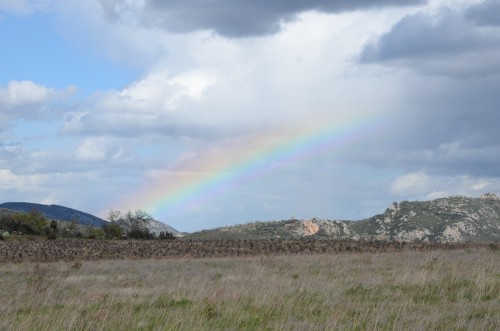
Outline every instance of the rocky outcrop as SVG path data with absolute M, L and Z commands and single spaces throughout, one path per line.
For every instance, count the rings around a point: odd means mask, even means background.
M 254 239 L 283 238 L 315 238 L 392 240 L 408 242 L 413 241 L 423 241 L 447 243 L 500 241 L 500 197 L 493 193 L 487 193 L 478 198 L 455 196 L 427 201 L 410 201 L 395 202 L 383 213 L 364 220 L 356 221 L 335 221 L 314 219 L 306 220 L 289 220 L 278 222 L 258 222 L 200 232 L 190 235 L 194 237 L 213 238 L 250 238 Z
M 495 193 L 487 193 L 478 198 L 473 198 L 461 196 L 455 196 L 420 202 L 410 202 L 406 201 L 395 203 L 382 214 L 368 219 L 350 224 L 352 230 L 362 237 L 371 237 L 376 236 L 406 241 L 418 240 L 446 242 L 487 241 L 500 241 L 500 198 Z

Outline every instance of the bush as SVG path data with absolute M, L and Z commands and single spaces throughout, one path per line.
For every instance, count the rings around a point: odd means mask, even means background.
M 155 234 L 154 233 L 149 231 L 149 229 L 145 228 L 143 229 L 135 229 L 131 230 L 128 234 L 128 237 L 132 239 L 153 239 L 155 238 Z
M 47 234 L 46 237 L 49 240 L 53 240 L 57 239 L 57 237 L 56 233 L 52 232 L 51 232 Z
M 98 228 L 90 225 L 87 225 L 85 230 L 86 234 L 86 238 L 91 239 L 100 239 L 105 238 L 105 234 L 102 228 Z
M 113 221 L 109 223 L 102 226 L 102 229 L 106 238 L 108 239 L 121 238 L 123 234 L 123 230 L 117 222 Z
M 163 240 L 171 240 L 175 239 L 175 236 L 171 233 L 165 231 L 164 233 L 163 231 L 159 233 L 159 235 L 158 239 Z
M 24 213 L 21 212 L 10 215 L 5 215 L 0 218 L 0 223 L 3 228 L 8 231 L 15 231 L 33 235 L 44 235 L 47 225 L 47 221 L 43 214 L 35 210 L 31 210 L 30 212 Z

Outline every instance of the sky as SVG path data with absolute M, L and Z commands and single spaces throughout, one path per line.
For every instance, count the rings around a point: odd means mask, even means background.
M 180 231 L 193 231 L 256 221 L 317 218 L 335 220 L 359 220 L 382 212 L 395 201 L 432 199 L 452 195 L 478 196 L 487 192 L 500 192 L 500 0 L 308 0 L 301 1 L 179 0 L 0 0 L 0 202 L 21 201 L 68 206 L 105 218 L 110 210 L 143 210 Z

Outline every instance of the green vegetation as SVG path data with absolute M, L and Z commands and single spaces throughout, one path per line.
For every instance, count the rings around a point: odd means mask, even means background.
M 123 234 L 123 229 L 117 222 L 113 221 L 108 224 L 105 224 L 102 228 L 104 234 L 107 239 L 114 239 L 121 238 Z
M 17 212 L 11 211 L 7 212 L 3 211 L 0 215 L 0 229 L 11 233 L 15 239 L 23 237 L 30 238 L 45 238 L 51 240 L 58 238 L 100 238 L 105 236 L 98 234 L 103 230 L 93 226 L 79 224 L 75 221 L 69 222 L 53 220 L 49 220 L 38 210 L 33 209 L 28 212 Z
M 140 210 L 130 211 L 130 210 L 125 213 L 119 211 L 111 210 L 108 216 L 109 224 L 102 226 L 106 237 L 110 239 L 124 237 L 131 239 L 159 239 L 164 240 L 176 238 L 173 234 L 166 232 L 161 232 L 158 236 L 147 227 L 154 221 L 153 217 L 144 211 Z
M 43 214 L 35 210 L 30 210 L 32 211 L 26 213 L 22 213 L 0 214 L 0 229 L 11 232 L 15 232 L 22 233 L 30 235 L 45 235 L 49 233 L 51 229 L 47 220 L 43 215 Z
M 114 239 L 155 239 L 168 240 L 175 239 L 174 235 L 168 232 L 162 231 L 158 236 L 153 232 L 149 230 L 148 226 L 153 220 L 152 216 L 143 211 L 139 210 L 133 212 L 129 211 L 123 214 L 117 211 L 111 211 L 109 216 L 110 222 L 106 222 L 102 227 L 90 225 L 81 225 L 75 218 L 71 221 L 50 220 L 45 217 L 43 213 L 35 209 L 28 212 L 18 212 L 5 209 L 0 209 L 0 240 L 6 240 L 12 233 L 16 239 L 20 236 L 37 237 L 53 240 L 60 238 Z
M 486 194 L 478 198 L 472 198 L 457 196 L 426 201 L 393 203 L 385 212 L 360 221 L 324 220 L 314 218 L 307 220 L 292 219 L 288 220 L 268 222 L 256 222 L 201 231 L 185 235 L 192 239 L 269 239 L 273 238 L 288 239 L 311 238 L 320 239 L 324 238 L 337 239 L 395 240 L 412 242 L 422 240 L 434 242 L 495 242 L 500 240 L 500 198 L 493 194 Z
M 122 227 L 126 233 L 127 237 L 133 239 L 155 239 L 155 234 L 150 232 L 147 226 L 147 224 L 153 220 L 152 216 L 141 210 L 131 211 L 130 210 L 123 215 L 119 212 L 115 212 L 114 216 L 113 214 L 113 210 L 110 214 L 110 219 L 118 214 L 116 221 L 116 223 Z
M 0 263 L 0 304 L 0 330 L 272 330 L 500 330 L 500 278 L 499 251 L 488 247 L 451 251 L 437 250 L 421 252 L 361 253 L 314 255 L 269 256 L 241 258 L 114 260 L 43 263 Z

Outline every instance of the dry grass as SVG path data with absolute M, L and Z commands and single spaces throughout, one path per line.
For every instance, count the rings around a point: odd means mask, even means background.
M 101 260 L 97 261 L 36 263 L 30 262 L 18 263 L 0 262 L 0 330 L 252 330 L 431 330 L 500 330 L 500 251 L 486 248 L 475 248 L 463 250 L 409 251 L 386 253 L 353 253 L 264 257 L 187 259 Z

